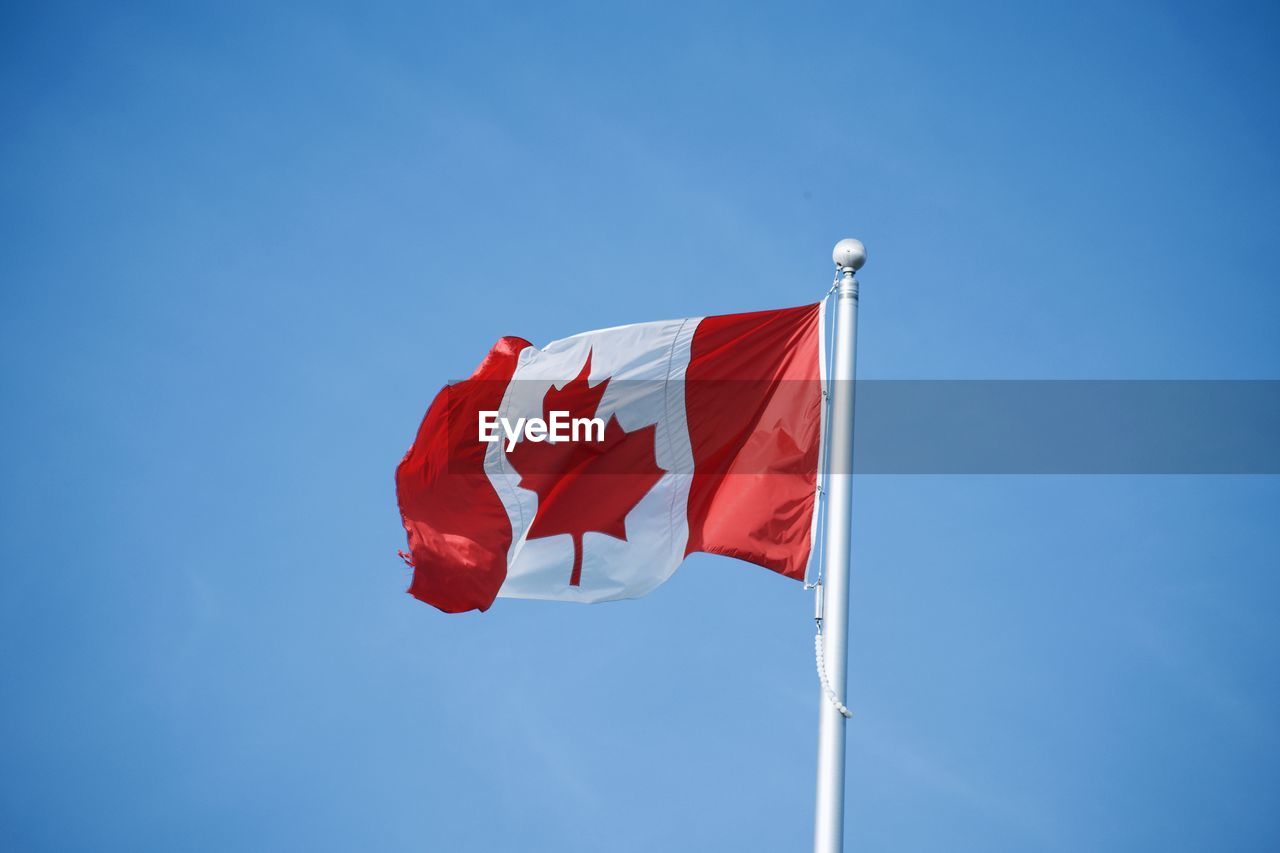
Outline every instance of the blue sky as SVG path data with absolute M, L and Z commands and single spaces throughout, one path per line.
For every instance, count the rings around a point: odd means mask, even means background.
M 1 29 L 0 437 L 1 844 L 11 850 L 799 850 L 810 843 L 817 696 L 809 599 L 799 585 L 745 564 L 698 554 L 649 598 L 593 607 L 501 600 L 488 614 L 447 617 L 409 598 L 391 475 L 432 395 L 508 333 L 538 342 L 620 323 L 785 306 L 816 300 L 830 283 L 830 245 L 847 234 L 866 241 L 858 367 L 865 378 L 1278 378 L 1280 303 L 1273 272 L 1280 192 L 1279 19 L 1271 4 L 794 2 L 782 4 L 7 4 Z M 851 851 L 1270 851 L 1280 845 L 1280 591 L 1276 477 L 865 477 L 856 480 L 847 823 Z

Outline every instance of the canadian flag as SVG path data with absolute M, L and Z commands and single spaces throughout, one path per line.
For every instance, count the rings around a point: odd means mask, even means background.
M 436 396 L 396 474 L 397 495 L 414 573 L 409 593 L 446 612 L 487 609 L 497 596 L 594 602 L 643 596 L 671 576 L 688 553 L 706 552 L 736 557 L 795 579 L 804 578 L 814 536 L 816 495 L 823 426 L 823 308 L 817 304 L 788 309 L 637 324 L 579 334 L 538 348 L 515 336 L 500 339 L 470 378 L 447 386 Z

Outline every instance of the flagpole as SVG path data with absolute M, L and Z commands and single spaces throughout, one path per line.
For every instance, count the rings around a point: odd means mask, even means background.
M 845 716 L 838 704 L 845 699 L 848 622 L 854 396 L 858 286 L 855 273 L 866 261 L 866 250 L 860 241 L 846 238 L 837 243 L 832 255 L 840 277 L 836 290 L 836 314 L 830 386 L 830 420 L 824 490 L 826 499 L 823 550 L 823 573 L 818 607 L 822 654 L 827 681 L 820 699 L 814 853 L 841 853 L 843 845 L 845 754 Z

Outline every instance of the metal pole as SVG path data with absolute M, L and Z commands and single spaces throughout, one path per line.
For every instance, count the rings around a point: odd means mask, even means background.
M 826 510 L 823 552 L 823 582 L 817 593 L 823 597 L 821 605 L 824 661 L 829 684 L 836 697 L 845 699 L 848 622 L 854 396 L 858 286 L 855 274 L 865 261 L 867 252 L 860 241 L 846 238 L 837 244 L 832 257 L 842 277 L 837 288 L 834 348 L 830 381 L 831 397 L 825 488 Z M 845 766 L 845 718 L 824 692 L 820 699 L 814 853 L 840 853 L 843 849 L 844 774 Z

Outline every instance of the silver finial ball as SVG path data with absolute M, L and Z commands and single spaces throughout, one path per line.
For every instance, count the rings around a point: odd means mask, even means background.
M 851 238 L 839 240 L 833 251 L 833 260 L 837 268 L 842 269 L 848 268 L 856 271 L 862 267 L 866 260 L 866 250 L 864 246 L 859 240 Z

